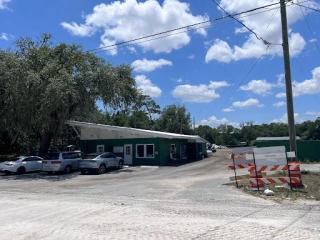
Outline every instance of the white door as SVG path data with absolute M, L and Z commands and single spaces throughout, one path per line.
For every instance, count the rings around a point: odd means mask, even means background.
M 131 144 L 129 145 L 124 145 L 124 164 L 128 165 L 132 165 L 132 146 Z

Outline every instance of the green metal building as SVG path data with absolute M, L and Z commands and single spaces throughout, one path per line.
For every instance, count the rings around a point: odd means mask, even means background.
M 206 140 L 198 136 L 190 135 L 186 135 L 171 133 L 139 129 L 82 122 L 73 121 L 69 121 L 66 123 L 73 127 L 81 141 L 81 151 L 85 153 L 102 152 L 111 152 L 118 156 L 124 157 L 124 164 L 131 165 L 146 165 L 161 166 L 166 165 L 171 162 L 175 162 L 193 160 L 198 160 L 203 159 L 206 155 Z
M 320 162 L 320 141 L 318 140 L 302 140 L 297 135 L 296 139 L 297 147 L 297 156 L 299 161 L 304 162 L 310 161 L 311 162 Z M 285 146 L 287 152 L 291 151 L 290 150 L 290 142 L 289 137 L 258 137 L 255 142 L 255 145 L 258 147 L 282 146 Z

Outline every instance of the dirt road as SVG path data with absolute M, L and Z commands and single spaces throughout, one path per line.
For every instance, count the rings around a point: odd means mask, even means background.
M 81 175 L 74 173 L 67 175 L 48 175 L 44 173 L 39 173 L 20 175 L 0 176 L 0 240 L 26 239 L 148 239 L 320 239 L 320 207 L 319 203 L 280 204 L 247 195 L 236 189 L 221 184 L 228 182 L 228 177 L 233 173 L 225 169 L 229 161 L 225 159 L 225 150 L 216 153 L 210 158 L 177 167 L 144 168 L 138 167 L 131 167 L 116 171 L 111 171 L 103 175 Z

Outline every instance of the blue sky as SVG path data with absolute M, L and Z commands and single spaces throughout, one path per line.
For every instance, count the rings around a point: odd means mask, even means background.
M 215 127 L 221 124 L 231 124 L 238 127 L 241 122 L 253 121 L 257 124 L 276 122 L 286 122 L 286 105 L 283 61 L 281 45 L 282 41 L 279 5 L 240 15 L 240 20 L 259 36 L 257 37 L 231 18 L 213 22 L 212 25 L 205 24 L 194 30 L 173 32 L 173 35 L 155 40 L 114 48 L 107 47 L 107 51 L 98 51 L 98 55 L 115 64 L 127 64 L 132 66 L 138 87 L 153 98 L 162 108 L 173 103 L 184 104 L 196 121 L 196 125 L 205 124 Z M 103 1 L 93 0 L 89 1 L 67 0 L 46 1 L 40 0 L 22 1 L 14 0 L 0 0 L 0 48 L 4 49 L 12 45 L 13 41 L 20 36 L 36 37 L 44 32 L 51 33 L 55 42 L 79 43 L 87 50 L 109 45 L 220 17 L 225 15 L 212 0 L 191 1 L 175 0 L 158 1 L 154 0 L 142 1 L 131 0 L 123 1 Z M 297 123 L 307 120 L 315 120 L 320 112 L 320 72 L 319 27 L 320 13 L 289 3 L 287 7 L 295 115 Z M 272 0 L 219 0 L 218 2 L 228 13 L 233 14 L 277 2 Z M 300 0 L 301 4 L 320 10 L 320 2 Z M 269 47 L 257 38 L 261 38 L 271 43 Z

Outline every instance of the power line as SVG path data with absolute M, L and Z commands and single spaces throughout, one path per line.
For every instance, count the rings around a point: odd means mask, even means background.
M 223 108 L 225 104 L 229 101 L 233 94 L 239 89 L 240 85 L 244 82 L 247 77 L 252 71 L 257 64 L 262 58 L 262 57 L 266 55 L 268 50 L 270 46 L 269 44 L 266 48 L 265 52 L 261 54 L 261 56 L 257 59 L 248 72 L 241 81 L 236 88 L 232 93 L 230 96 L 224 103 L 220 108 L 219 111 Z
M 182 27 L 180 28 L 187 28 L 187 30 L 182 31 L 158 37 L 145 40 L 144 41 L 134 42 L 136 40 L 132 40 L 126 41 L 130 44 L 126 44 L 126 42 L 122 43 L 118 43 L 121 44 L 120 46 L 116 44 L 111 45 L 93 49 L 92 50 L 88 50 L 85 52 L 89 52 L 94 51 L 98 53 L 100 52 L 116 50 L 116 49 L 130 46 L 135 45 L 141 43 L 148 42 L 159 39 L 183 33 L 190 31 L 193 31 L 202 28 L 208 28 L 212 26 L 215 19 L 210 21 L 213 21 L 209 23 L 209 25 L 204 26 L 200 26 L 196 28 L 189 28 L 188 30 L 188 26 Z M 277 9 L 281 8 L 279 7 L 274 7 L 276 8 L 271 8 L 264 11 L 262 11 L 255 13 L 250 14 L 243 16 L 239 16 L 237 19 L 243 18 L 259 14 Z M 267 6 L 252 9 L 252 10 L 244 11 L 243 13 L 239 13 L 232 15 L 234 16 L 249 12 L 253 12 L 251 11 L 257 9 L 259 9 L 258 10 L 262 8 L 268 7 L 269 5 L 265 5 Z M 225 17 L 218 18 L 215 20 L 220 20 L 228 18 L 230 16 L 223 16 Z M 282 44 L 274 43 L 270 43 L 273 45 L 280 45 Z M 230 21 L 231 20 L 226 20 L 222 23 Z M 141 38 L 149 38 L 148 36 Z M 175 29 L 171 30 L 168 31 L 175 31 Z M 311 0 L 307 0 L 303 2 L 306 2 Z M 214 24 L 220 24 L 221 22 L 217 23 Z M 292 6 L 293 4 L 289 5 L 287 6 Z M 265 32 L 268 29 L 265 29 L 264 34 Z M 272 20 L 268 23 L 270 24 Z M 271 5 L 275 5 L 276 4 L 271 4 Z M 198 23 L 196 24 L 200 24 L 202 23 Z M 111 47 L 113 48 L 108 48 Z
M 108 46 L 103 47 L 103 49 L 98 49 L 96 52 L 93 48 L 93 50 L 88 50 L 87 52 L 91 51 L 95 51 L 96 53 L 108 51 L 116 50 L 116 49 L 130 46 L 135 45 L 141 43 L 148 42 L 159 39 L 168 37 L 179 34 L 184 33 L 189 31 L 193 31 L 202 28 L 208 28 L 212 26 L 214 25 L 212 24 L 219 24 L 231 21 L 230 19 L 229 19 L 222 22 L 217 22 L 215 23 L 211 22 L 210 25 L 195 27 L 197 28 L 192 28 L 182 31 L 174 33 L 168 34 L 169 35 L 160 36 L 156 38 L 147 39 L 143 41 L 135 42 L 130 43 L 128 44 L 117 46 L 115 46 L 111 48 L 106 49 Z M 276 8 L 271 8 L 267 10 L 262 11 L 255 13 L 249 14 L 244 16 L 240 16 L 238 17 L 239 19 L 263 13 L 277 9 L 279 9 L 279 7 L 274 7 Z M 224 19 L 227 19 L 227 16 L 225 16 Z M 280 45 L 278 44 L 273 44 L 276 45 Z
M 315 37 L 313 33 L 306 17 L 302 9 L 301 5 L 297 4 L 296 5 L 300 6 L 300 9 L 307 25 L 310 32 L 313 38 L 315 38 Z M 316 41 L 314 42 L 320 54 L 320 50 L 318 45 Z
M 302 68 L 302 64 L 301 66 L 299 59 L 298 61 L 298 58 L 295 58 L 295 59 L 297 62 L 303 74 L 305 79 L 307 79 L 304 69 Z M 316 98 L 320 105 L 320 101 L 317 94 L 316 94 L 311 85 L 308 81 L 305 82 L 307 82 L 309 86 L 312 91 L 312 92 Z M 294 55 L 294 53 L 291 47 L 290 46 L 289 44 L 289 48 L 292 54 Z
M 265 45 L 269 45 L 270 44 L 269 42 L 265 40 L 255 32 L 251 29 L 248 27 L 243 23 L 234 17 L 232 16 L 223 8 L 214 0 L 212 0 L 222 11 L 228 15 L 228 17 L 232 18 L 233 19 L 239 23 L 249 31 L 253 34 L 255 35 L 255 36 L 258 40 L 262 40 Z
M 303 4 L 293 2 L 293 4 L 298 5 L 298 6 L 306 8 L 317 12 L 320 12 L 320 9 L 316 9 L 308 6 L 302 5 Z
M 133 39 L 130 40 L 117 43 L 106 46 L 101 47 L 90 50 L 85 51 L 88 52 L 96 51 L 102 49 L 111 47 L 115 47 L 121 45 L 133 42 L 144 39 L 153 37 L 180 30 L 185 29 L 196 26 L 214 22 L 220 20 L 233 16 L 232 17 L 238 16 L 242 14 L 252 12 L 261 9 L 276 5 L 277 3 L 273 3 L 267 5 L 255 8 L 245 11 L 228 16 L 225 16 L 201 22 L 173 29 L 157 33 Z

